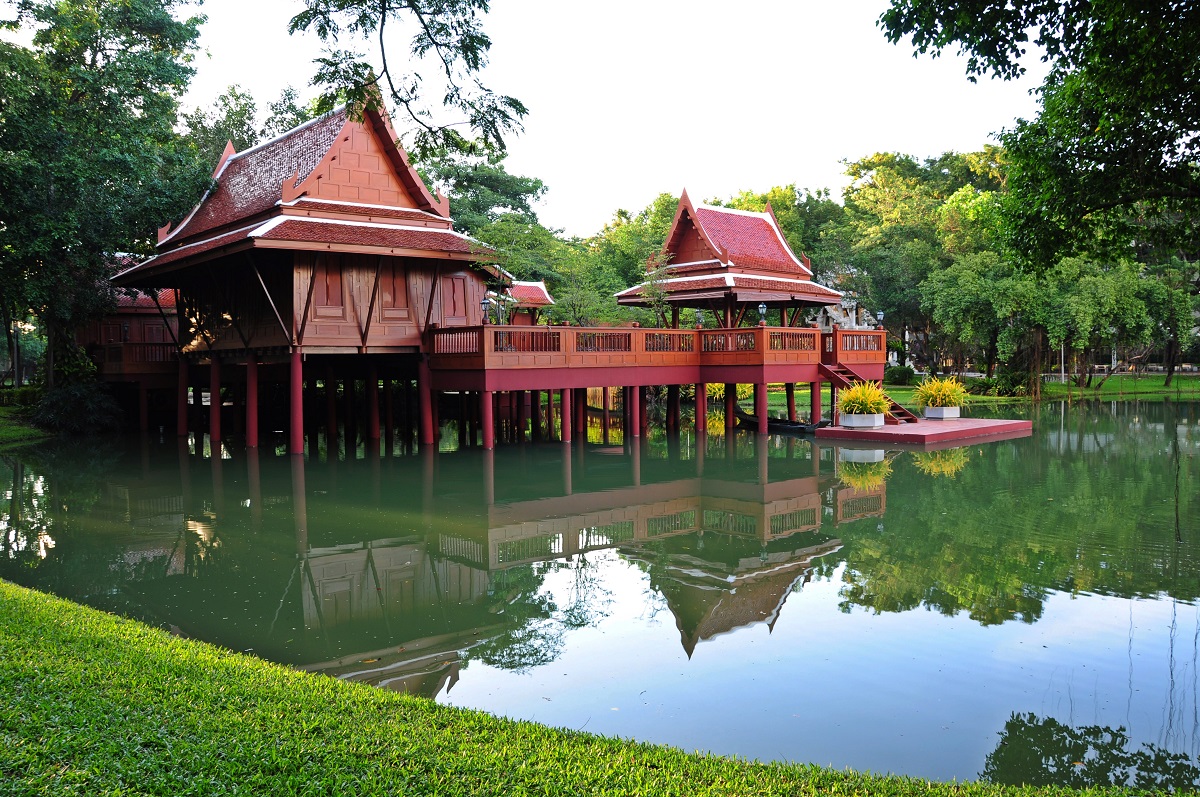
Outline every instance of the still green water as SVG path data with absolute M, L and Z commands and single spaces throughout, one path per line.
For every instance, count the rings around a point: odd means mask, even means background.
M 1195 786 L 1200 775 L 1200 610 L 1200 404 L 1132 403 L 1027 409 L 1035 423 L 1029 438 L 934 452 L 849 450 L 795 438 L 747 436 L 668 439 L 656 431 L 635 458 L 628 446 L 542 444 L 419 455 L 309 461 L 234 450 L 214 459 L 190 442 L 134 440 L 48 445 L 4 458 L 6 491 L 0 522 L 0 577 L 288 665 L 547 724 L 765 760 L 792 760 L 941 779 Z

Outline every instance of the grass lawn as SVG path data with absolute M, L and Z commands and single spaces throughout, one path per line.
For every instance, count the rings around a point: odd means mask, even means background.
M 20 408 L 8 406 L 0 406 L 0 450 L 10 446 L 45 438 L 47 433 L 24 422 L 20 417 Z
M 907 778 L 870 776 L 800 765 L 757 764 L 512 721 L 323 676 L 297 672 L 0 582 L 0 795 L 229 795 L 593 795 L 1048 795 L 1119 794 L 1116 790 L 1018 789 L 979 784 L 940 784 Z

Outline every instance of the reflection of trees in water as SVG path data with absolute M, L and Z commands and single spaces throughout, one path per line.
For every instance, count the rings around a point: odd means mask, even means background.
M 1031 714 L 1012 714 L 1006 724 L 996 749 L 987 756 L 980 778 L 1001 785 L 1062 786 L 1079 789 L 1098 786 L 1130 786 L 1145 790 L 1192 790 L 1200 786 L 1200 760 L 1194 760 L 1185 754 L 1171 753 L 1155 744 L 1145 744 L 1133 749 L 1125 729 L 1100 726 L 1074 727 Z
M 1196 423 L 1184 420 L 1196 407 L 1159 402 L 1059 412 L 1058 406 L 1046 406 L 1037 421 L 1040 433 L 1029 439 L 978 447 L 955 480 L 931 479 L 912 467 L 898 467 L 889 483 L 888 511 L 883 523 L 850 523 L 838 530 L 846 545 L 842 607 L 862 606 L 878 612 L 904 611 L 923 606 L 950 615 L 965 612 L 983 625 L 1040 618 L 1046 596 L 1055 591 L 1152 598 L 1165 595 L 1190 602 L 1200 596 L 1200 542 L 1177 532 L 1200 518 L 1200 498 L 1194 462 L 1200 447 Z

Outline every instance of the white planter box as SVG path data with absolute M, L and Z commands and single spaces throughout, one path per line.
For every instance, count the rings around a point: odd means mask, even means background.
M 960 417 L 960 407 L 936 407 L 928 406 L 924 408 L 924 417 L 927 419 L 934 419 L 938 420 L 949 419 L 956 419 Z
M 840 459 L 844 462 L 871 463 L 884 461 L 886 452 L 882 449 L 856 449 L 842 448 L 840 451 Z
M 842 413 L 840 416 L 840 425 L 844 428 L 870 429 L 883 428 L 885 416 L 883 413 L 871 414 L 864 414 Z

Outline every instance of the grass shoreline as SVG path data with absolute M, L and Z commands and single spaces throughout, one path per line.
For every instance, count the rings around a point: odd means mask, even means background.
M 908 777 L 876 776 L 796 764 L 762 764 L 509 720 L 268 663 L 0 581 L 0 794 L 204 794 L 429 794 L 450 795 L 615 794 L 628 795 L 987 795 L 1108 795 L 1136 793 L 1122 789 L 1013 788 L 980 783 L 936 783 Z

